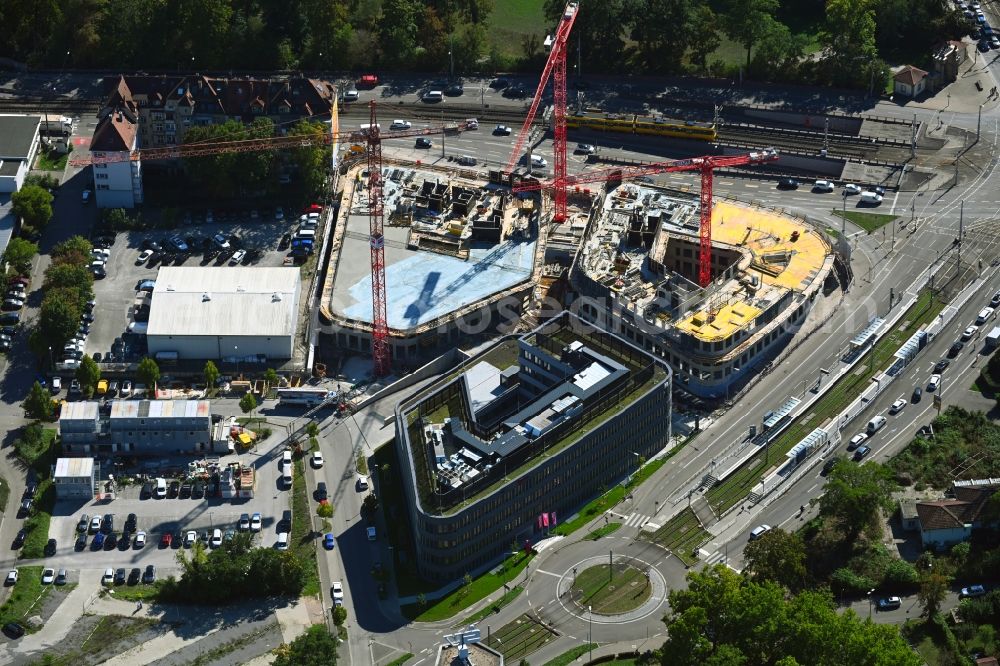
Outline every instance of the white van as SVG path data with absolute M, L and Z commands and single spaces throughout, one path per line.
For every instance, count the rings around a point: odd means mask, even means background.
M 356 484 L 358 491 L 364 491 L 368 490 L 369 486 L 367 479 L 364 475 L 358 474 Z
M 281 465 L 290 465 L 292 462 L 292 452 L 287 449 L 282 452 Z
M 411 128 L 411 122 L 401 119 L 394 119 L 391 124 L 389 130 L 405 130 Z
M 439 102 L 443 101 L 444 97 L 443 92 L 439 90 L 430 90 L 425 93 L 422 97 L 423 102 Z
M 316 233 L 315 229 L 309 229 L 301 228 L 296 232 L 295 237 L 297 239 L 301 239 L 306 238 L 311 239 L 315 239 Z
M 278 534 L 277 542 L 275 546 L 277 550 L 284 551 L 288 550 L 289 538 L 289 534 L 286 532 L 282 532 Z
M 540 156 L 532 155 L 531 158 L 531 164 L 532 168 L 543 168 L 547 167 L 547 161 Z
M 976 320 L 976 325 L 981 325 L 985 323 L 990 319 L 991 319 L 995 311 L 993 307 L 984 307 L 979 313 Z
M 163 478 L 157 478 L 155 488 L 155 497 L 159 499 L 165 498 L 167 493 L 167 481 Z
M 145 335 L 147 331 L 148 326 L 148 322 L 138 322 L 134 321 L 129 323 L 127 327 L 127 331 L 136 335 Z
M 883 197 L 875 192 L 870 192 L 866 191 L 861 193 L 860 198 L 860 203 L 864 204 L 878 206 L 882 201 Z
M 289 463 L 282 463 L 282 481 L 287 488 L 291 488 L 293 480 L 292 469 L 292 465 Z
M 882 428 L 887 422 L 886 416 L 882 415 L 878 415 L 870 420 L 868 424 L 866 432 L 869 436 L 872 435 Z

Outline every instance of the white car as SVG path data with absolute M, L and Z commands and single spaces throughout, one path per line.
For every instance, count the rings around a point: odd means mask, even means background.
M 152 250 L 147 249 L 142 251 L 138 256 L 136 261 L 136 265 L 140 265 L 145 263 L 151 258 L 153 254 Z
M 323 466 L 324 462 L 323 454 L 318 450 L 312 453 L 311 461 L 313 468 L 319 468 Z
M 834 188 L 833 184 L 829 181 L 825 180 L 818 180 L 814 182 L 813 188 L 812 188 L 814 192 L 823 192 L 825 193 L 832 192 Z
M 509 126 L 499 124 L 494 128 L 493 133 L 494 135 L 498 135 L 507 136 L 513 132 Z
M 927 388 L 927 392 L 932 392 L 936 391 L 939 387 L 941 383 L 941 374 L 932 374 L 928 383 Z
M 251 518 L 250 526 L 250 530 L 254 532 L 259 532 L 262 528 L 262 519 L 260 513 L 254 513 Z
M 126 397 L 132 395 L 132 382 L 129 380 L 124 380 L 121 385 L 121 389 L 120 394 Z
M 844 190 L 843 192 L 844 196 L 857 195 L 861 193 L 862 189 L 858 184 L 849 183 L 844 186 Z
M 339 581 L 333 581 L 331 588 L 331 595 L 336 606 L 342 606 L 344 603 L 344 595 L 342 583 Z
M 770 525 L 764 524 L 756 527 L 751 531 L 749 538 L 752 541 L 758 539 L 772 529 Z
M 402 120 L 394 120 L 390 126 L 390 130 L 405 130 L 410 129 L 412 125 L 410 121 Z
M 5 585 L 10 586 L 15 585 L 18 579 L 18 572 L 15 568 L 7 574 L 5 581 Z
M 102 524 L 102 520 L 100 516 L 95 515 L 90 521 L 89 530 L 91 534 L 99 532 Z
M 55 570 L 51 568 L 44 568 L 41 580 L 42 584 L 52 584 L 55 579 Z
M 974 336 L 978 329 L 975 325 L 971 325 L 965 329 L 961 337 L 961 341 L 965 342 L 969 340 Z
M 245 258 L 247 253 L 246 250 L 240 249 L 234 253 L 229 261 L 229 265 L 232 266 L 238 265 Z
M 108 586 L 112 586 L 114 582 L 114 575 L 115 573 L 113 568 L 106 568 L 103 576 L 101 581 L 103 585 Z
M 217 247 L 224 250 L 230 249 L 231 245 L 224 235 L 220 234 L 216 234 L 213 238 L 213 240 Z
M 903 410 L 907 403 L 902 397 L 893 402 L 889 410 L 890 414 L 896 414 Z
M 850 451 L 855 449 L 868 439 L 868 435 L 862 432 L 857 434 L 850 440 L 847 448 Z
M 359 94 L 357 90 L 352 89 L 345 92 L 343 96 L 344 101 L 357 101 L 359 98 Z
M 137 550 L 143 548 L 146 544 L 147 534 L 143 531 L 138 531 L 135 536 L 134 546 Z
M 213 532 L 212 536 L 210 540 L 210 547 L 215 548 L 221 546 L 223 539 L 222 530 L 217 528 L 212 531 Z
M 51 392 L 54 394 L 58 394 L 61 390 L 61 377 L 57 376 L 53 376 L 51 382 Z
M 187 532 L 185 536 L 184 543 L 185 547 L 192 547 L 195 542 L 196 542 L 198 537 L 197 532 L 192 530 Z
M 594 145 L 583 143 L 579 143 L 575 148 L 574 152 L 578 154 L 591 155 L 595 153 L 596 149 Z
M 96 260 L 100 260 L 106 263 L 110 258 L 111 253 L 110 249 L 106 248 L 94 248 L 92 251 L 92 255 Z

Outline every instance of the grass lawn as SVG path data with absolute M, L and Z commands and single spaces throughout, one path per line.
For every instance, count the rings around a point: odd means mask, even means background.
M 615 565 L 613 577 L 609 577 L 609 564 L 600 564 L 586 569 L 578 574 L 574 582 L 573 598 L 580 607 L 591 607 L 597 614 L 613 615 L 633 610 L 642 605 L 651 596 L 651 586 L 645 573 L 630 565 Z
M 106 645 L 112 645 L 158 623 L 156 619 L 140 617 L 114 616 L 106 616 L 101 619 L 91 635 L 79 647 L 83 655 L 97 653 Z M 68 657 L 64 663 L 72 663 Z
M 844 218 L 858 226 L 866 231 L 870 234 L 879 228 L 892 222 L 899 217 L 894 215 L 864 212 L 852 210 L 845 211 L 835 209 L 831 211 L 834 215 Z
M 685 508 L 665 524 L 650 537 L 652 541 L 661 545 L 669 550 L 687 566 L 691 566 L 697 561 L 697 557 L 692 554 L 694 550 L 706 542 L 712 536 L 701 525 L 693 511 L 689 508 Z
M 455 627 L 460 628 L 481 621 L 493 613 L 497 612 L 518 597 L 523 590 L 523 586 L 517 586 L 507 591 L 499 600 L 476 613 L 466 618 Z
M 69 153 L 60 154 L 54 151 L 50 152 L 40 151 L 35 166 L 36 169 L 46 171 L 63 171 L 68 161 Z
M 30 616 L 31 612 L 52 589 L 51 585 L 41 585 L 42 566 L 25 566 L 18 568 L 19 578 L 9 598 L 0 608 L 0 625 L 12 621 L 21 623 L 28 632 L 32 631 L 24 621 L 26 617 Z
M 488 640 L 484 641 L 486 645 L 502 653 L 506 663 L 513 663 L 538 649 L 555 638 L 554 634 L 525 613 L 493 633 Z
M 623 524 L 616 522 L 611 522 L 599 528 L 590 532 L 583 538 L 590 540 L 595 540 L 612 533 L 619 529 Z
M 319 593 L 319 581 L 316 558 L 316 549 L 312 533 L 312 526 L 302 459 L 296 459 L 294 463 L 292 509 L 292 528 L 290 538 L 291 547 L 303 564 L 305 578 L 302 596 L 311 596 Z
M 496 47 L 500 52 L 509 56 L 519 56 L 523 55 L 522 40 L 525 35 L 532 33 L 538 35 L 540 41 L 544 39 L 545 31 L 552 28 L 545 19 L 542 9 L 544 3 L 540 0 L 504 0 L 495 3 L 489 21 L 490 28 L 487 34 L 490 48 Z
M 547 662 L 542 666 L 567 666 L 572 663 L 578 658 L 592 650 L 597 648 L 599 644 L 591 643 L 586 643 L 570 650 Z
M 489 572 L 473 580 L 470 585 L 460 587 L 423 610 L 416 605 L 403 606 L 401 610 L 406 617 L 415 621 L 430 622 L 448 619 L 473 604 L 485 598 L 502 587 L 505 582 L 512 583 L 520 572 L 525 568 L 533 556 L 520 551 L 505 560 L 506 574 L 501 571 L 495 573 Z
M 411 653 L 407 653 L 390 662 L 385 666 L 401 666 L 407 661 L 415 656 Z
M 44 549 L 49 537 L 49 528 L 51 516 L 55 501 L 55 489 L 52 480 L 48 479 L 40 482 L 36 491 L 34 507 L 30 516 L 24 521 L 24 528 L 27 533 L 24 544 L 19 554 L 19 558 L 26 559 L 40 558 L 44 556 Z
M 10 486 L 6 479 L 0 476 L 0 512 L 5 512 L 6 510 L 9 499 L 10 491 Z
M 151 585 L 147 584 L 143 584 L 132 586 L 123 586 L 115 587 L 113 597 L 119 599 L 127 601 L 136 601 L 141 600 L 145 602 L 156 600 L 163 585 L 163 581 L 159 580 Z

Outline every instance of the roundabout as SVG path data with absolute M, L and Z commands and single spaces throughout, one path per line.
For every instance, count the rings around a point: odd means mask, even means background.
M 651 595 L 651 587 L 648 575 L 641 569 L 628 562 L 616 562 L 612 567 L 605 563 L 592 566 L 578 572 L 573 578 L 569 596 L 580 610 L 590 609 L 594 614 L 607 616 L 618 615 L 640 608 Z

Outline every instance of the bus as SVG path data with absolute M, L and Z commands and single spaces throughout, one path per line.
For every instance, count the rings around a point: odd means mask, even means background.
M 317 387 L 302 387 L 298 388 L 284 388 L 277 391 L 279 402 L 282 405 L 297 405 L 316 406 L 335 396 L 336 392 Z

